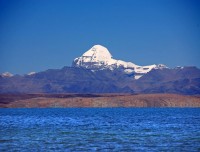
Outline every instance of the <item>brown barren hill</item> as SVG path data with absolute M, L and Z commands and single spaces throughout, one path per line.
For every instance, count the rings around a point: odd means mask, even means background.
M 200 107 L 200 96 L 192 96 L 172 94 L 141 94 L 137 95 L 127 94 L 0 94 L 0 108 L 31 108 L 62 107 L 62 108 L 67 107 Z

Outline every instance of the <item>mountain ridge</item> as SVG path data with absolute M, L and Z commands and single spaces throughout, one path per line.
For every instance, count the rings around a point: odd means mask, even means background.
M 105 47 L 97 45 L 95 49 L 93 47 L 87 51 L 80 57 L 76 58 L 73 62 L 71 67 L 66 66 L 60 69 L 51 69 L 44 71 L 36 73 L 32 72 L 23 76 L 19 75 L 6 76 L 0 75 L 0 93 L 69 93 L 134 93 L 138 94 L 145 93 L 164 93 L 187 94 L 189 95 L 200 94 L 200 69 L 191 66 L 185 67 L 180 67 L 171 69 L 163 65 L 159 65 L 155 66 L 151 69 L 146 69 L 150 71 L 141 73 L 137 71 L 137 67 L 143 68 L 146 66 L 139 66 L 133 63 L 119 60 L 113 59 L 111 54 Z M 131 68 L 132 64 L 134 67 Z M 120 64 L 117 63 L 124 63 Z
M 134 73 L 135 75 L 134 79 L 138 79 L 153 69 L 155 69 L 168 68 L 168 67 L 162 64 L 160 64 L 156 65 L 156 64 L 144 66 L 140 66 L 135 64 L 136 63 L 128 62 L 124 61 L 115 59 L 113 57 L 107 48 L 103 46 L 99 45 L 94 45 L 94 46 L 84 53 L 83 54 L 81 57 L 75 58 L 72 64 L 72 66 L 77 67 L 82 67 L 87 69 L 96 70 L 108 69 L 113 70 L 117 68 L 119 68 L 123 69 L 126 74 L 129 74 Z

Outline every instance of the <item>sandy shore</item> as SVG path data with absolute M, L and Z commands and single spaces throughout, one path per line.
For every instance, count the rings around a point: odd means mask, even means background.
M 34 108 L 57 107 L 200 107 L 200 96 L 191 96 L 172 94 L 141 94 L 137 95 L 127 94 L 1 94 L 0 97 L 0 107 L 3 108 Z

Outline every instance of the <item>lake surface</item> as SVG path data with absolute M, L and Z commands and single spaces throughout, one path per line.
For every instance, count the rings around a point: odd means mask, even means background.
M 70 151 L 200 151 L 200 108 L 120 108 L 60 108 L 56 109 L 0 109 L 0 151 Z

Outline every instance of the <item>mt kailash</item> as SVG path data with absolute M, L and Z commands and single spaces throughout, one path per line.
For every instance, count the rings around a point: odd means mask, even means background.
M 101 70 L 106 69 L 115 70 L 116 68 L 120 68 L 127 74 L 134 74 L 134 78 L 137 79 L 138 79 L 144 75 L 145 74 L 149 72 L 153 69 L 159 69 L 168 68 L 168 67 L 162 64 L 160 64 L 156 65 L 156 64 L 144 66 L 140 66 L 135 64 L 131 62 L 127 62 L 120 60 L 114 59 L 111 54 L 107 48 L 101 45 L 94 45 L 94 46 L 84 53 L 81 57 L 75 58 L 72 64 L 72 66 L 76 67 L 80 67 L 92 70 L 93 71 Z

